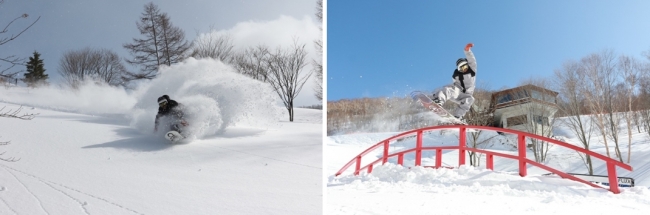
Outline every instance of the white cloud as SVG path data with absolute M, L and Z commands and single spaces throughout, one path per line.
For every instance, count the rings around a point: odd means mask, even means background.
M 232 39 L 234 50 L 240 51 L 259 45 L 264 45 L 273 50 L 279 47 L 284 49 L 292 46 L 295 38 L 299 45 L 304 44 L 307 52 L 307 64 L 303 69 L 303 75 L 313 70 L 312 60 L 321 58 L 315 45 L 315 41 L 322 38 L 322 34 L 319 23 L 315 22 L 310 16 L 305 16 L 301 19 L 297 19 L 289 16 L 282 15 L 275 20 L 265 21 L 247 21 L 238 23 L 233 27 L 229 29 L 214 31 L 200 36 L 211 35 L 215 37 L 225 35 L 229 35 Z M 320 103 L 314 95 L 313 89 L 315 86 L 313 75 L 307 82 L 298 96 L 294 101 L 297 106 L 304 106 L 318 104 Z

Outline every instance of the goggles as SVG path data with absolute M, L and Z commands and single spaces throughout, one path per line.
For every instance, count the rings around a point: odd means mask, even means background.
M 458 65 L 458 70 L 460 71 L 464 71 L 468 69 L 468 65 L 467 62 L 464 62 Z
M 168 101 L 166 100 L 162 100 L 159 102 L 159 106 L 162 107 L 167 105 Z

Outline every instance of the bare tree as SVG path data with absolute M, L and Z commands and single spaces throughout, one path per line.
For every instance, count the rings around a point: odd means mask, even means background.
M 641 65 L 633 58 L 625 56 L 621 56 L 619 59 L 619 73 L 624 81 L 621 86 L 622 86 L 622 97 L 624 100 L 622 104 L 625 104 L 626 108 L 624 115 L 628 133 L 628 152 L 627 163 L 630 163 L 631 156 L 632 130 L 632 123 L 635 117 L 633 106 L 637 97 L 635 95 L 636 90 L 639 83 L 641 72 Z
M 312 64 L 314 65 L 314 72 L 316 75 L 316 79 L 314 80 L 316 84 L 314 88 L 316 98 L 321 102 L 323 98 L 323 67 L 322 62 L 323 48 L 322 39 L 318 39 L 315 43 L 320 59 L 316 60 L 313 60 Z M 316 15 L 321 24 L 323 20 L 322 18 L 323 12 L 322 14 L 323 8 L 323 0 L 317 0 L 317 11 Z M 321 31 L 322 34 L 322 27 L 319 27 Z
M 66 52 L 61 60 L 60 59 L 58 72 L 64 79 L 67 85 L 76 88 L 84 81 L 89 80 L 101 82 L 113 86 L 125 85 L 128 73 L 125 67 L 122 63 L 119 56 L 114 52 L 107 49 L 99 49 L 85 48 L 77 51 L 70 51 Z
M 529 102 L 518 106 L 519 110 L 524 113 L 521 124 L 527 132 L 547 137 L 552 137 L 552 129 L 555 122 L 554 114 L 557 110 L 556 101 L 556 94 L 548 90 L 550 87 L 550 81 L 542 78 L 532 78 L 523 82 L 522 85 L 526 85 L 530 86 L 523 91 L 514 93 L 524 93 Z M 530 138 L 528 146 L 533 152 L 536 162 L 544 162 L 552 145 L 547 142 L 533 138 Z
M 599 85 L 603 93 L 601 97 L 604 109 L 603 116 L 605 124 L 603 125 L 605 130 L 607 130 L 604 138 L 610 138 L 614 144 L 614 152 L 619 161 L 624 162 L 620 148 L 620 130 L 619 126 L 623 119 L 619 113 L 625 111 L 624 99 L 620 99 L 625 97 L 622 88 L 617 86 L 619 82 L 619 71 L 616 69 L 619 67 L 614 61 L 615 58 L 612 51 L 606 51 L 601 54 L 605 60 L 601 70 L 598 71 Z
M 591 118 L 597 126 L 605 146 L 607 156 L 611 157 L 608 144 L 608 138 L 609 134 L 607 117 L 611 111 L 612 92 L 614 63 L 614 56 L 612 51 L 607 50 L 597 54 L 592 54 L 582 59 L 580 62 L 584 68 L 586 85 L 583 92 L 587 97 L 586 101 L 592 114 Z
M 166 13 L 160 14 L 159 22 L 160 24 L 163 47 L 162 51 L 163 63 L 168 66 L 175 63 L 180 62 L 186 58 L 185 53 L 190 48 L 190 44 L 185 40 L 185 35 L 183 30 L 178 27 L 172 25 L 170 19 Z
M 268 78 L 268 72 L 267 63 L 270 57 L 270 53 L 267 46 L 259 45 L 255 47 L 250 47 L 243 52 L 235 55 L 234 56 L 231 63 L 236 70 L 240 73 L 260 81 L 267 82 Z
M 644 131 L 649 135 L 650 135 L 650 80 L 650 64 L 644 63 L 642 68 L 639 83 L 639 96 L 638 109 L 639 109 L 638 113 L 640 116 L 640 123 L 643 127 Z M 646 56 L 650 59 L 650 54 Z
M 493 123 L 493 112 L 491 104 L 491 98 L 492 92 L 489 91 L 487 86 L 484 83 L 483 86 L 477 86 L 474 92 L 475 101 L 470 110 L 464 117 L 468 125 L 487 126 L 491 126 Z M 488 145 L 489 141 L 498 135 L 493 132 L 487 132 L 482 130 L 478 130 L 474 132 L 468 132 L 468 147 L 480 149 L 485 149 Z M 470 158 L 470 165 L 479 167 L 481 158 L 483 154 L 472 151 L 468 151 Z M 485 136 L 492 134 L 491 136 Z
M 18 72 L 9 73 L 8 71 L 12 68 L 18 65 L 24 65 L 25 58 L 22 58 L 15 55 L 10 55 L 6 56 L 0 56 L 0 80 L 17 80 L 15 77 Z M 0 31 L 0 35 L 7 34 L 11 34 L 7 36 L 0 36 L 0 46 L 8 43 L 16 39 L 20 36 L 35 24 L 40 18 L 40 16 L 30 24 L 23 28 L 17 32 L 13 33 L 10 32 L 10 26 L 20 19 L 26 19 L 30 16 L 25 13 L 15 18 L 7 23 Z M 4 0 L 0 0 L 0 5 L 4 4 Z M 5 67 L 3 69 L 3 64 L 7 65 Z
M 607 103 L 608 111 L 605 116 L 606 122 L 607 123 L 606 128 L 608 131 L 608 137 L 613 141 L 614 145 L 614 151 L 617 158 L 624 163 L 622 153 L 620 149 L 622 142 L 621 136 L 622 129 L 620 126 L 623 122 L 626 117 L 624 116 L 626 107 L 625 100 L 625 90 L 622 84 L 616 84 L 610 88 L 612 96 L 610 103 L 608 105 Z
M 642 64 L 641 71 L 639 83 L 639 103 L 638 101 L 639 110 L 638 114 L 640 115 L 640 120 L 645 132 L 650 136 L 650 107 L 650 90 L 650 63 L 647 62 Z M 650 61 L 650 51 L 644 52 L 644 56 Z
M 308 80 L 312 73 L 311 70 L 308 74 L 301 75 L 302 69 L 306 64 L 305 59 L 307 54 L 305 50 L 305 45 L 298 45 L 296 39 L 294 42 L 293 47 L 285 51 L 278 47 L 275 53 L 271 54 L 267 63 L 269 75 L 268 77 L 268 81 L 280 97 L 289 113 L 289 120 L 293 123 L 294 113 L 294 100 L 298 95 L 307 80 Z
M 584 93 L 585 78 L 585 74 L 580 65 L 575 62 L 568 62 L 564 64 L 562 70 L 555 70 L 555 88 L 559 93 L 559 105 L 558 106 L 561 112 L 566 115 L 562 123 L 570 129 L 576 136 L 578 140 L 586 150 L 590 150 L 591 138 L 594 125 L 592 120 L 587 120 L 581 116 L 588 114 L 584 106 L 587 98 Z M 577 153 L 579 154 L 588 170 L 589 175 L 593 175 L 593 165 L 591 156 L 588 154 Z
M 157 71 L 158 66 L 162 64 L 161 59 L 162 57 L 160 52 L 161 48 L 159 28 L 157 22 L 160 11 L 157 6 L 152 3 L 145 5 L 145 12 L 143 12 L 140 18 L 140 22 L 136 23 L 137 27 L 142 35 L 146 35 L 146 39 L 133 39 L 134 44 L 124 44 L 123 47 L 129 50 L 133 56 L 135 55 L 133 60 L 126 60 L 129 64 L 141 66 L 141 73 L 133 75 L 135 79 L 150 79 L 156 76 L 155 72 Z
M 140 73 L 130 73 L 132 79 L 151 79 L 155 77 L 159 66 L 164 65 L 170 65 L 181 61 L 185 58 L 184 54 L 190 48 L 189 43 L 185 40 L 183 31 L 179 28 L 172 25 L 166 13 L 161 13 L 156 5 L 151 2 L 145 5 L 145 9 L 140 18 L 140 22 L 136 23 L 140 33 L 146 37 L 145 39 L 133 39 L 133 43 L 129 44 L 124 44 L 123 47 L 129 50 L 134 57 L 133 59 L 127 59 L 127 63 L 141 67 Z
M 190 51 L 190 56 L 198 59 L 205 58 L 210 58 L 219 60 L 225 63 L 230 63 L 234 57 L 233 44 L 232 39 L 230 35 L 217 35 L 216 31 L 212 30 L 209 34 L 198 35 L 196 39 L 193 42 L 192 47 Z

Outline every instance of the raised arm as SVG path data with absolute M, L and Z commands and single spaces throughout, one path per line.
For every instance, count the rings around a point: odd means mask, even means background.
M 473 70 L 471 71 L 477 72 L 477 66 L 476 59 L 471 49 L 473 47 L 473 43 L 468 43 L 465 48 L 464 51 L 466 57 L 468 61 L 469 67 Z

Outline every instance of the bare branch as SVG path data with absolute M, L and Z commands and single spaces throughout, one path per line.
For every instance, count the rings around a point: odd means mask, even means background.
M 24 29 L 17 34 L 15 35 L 13 35 L 8 38 L 0 38 L 0 45 L 2 45 L 17 38 L 26 31 L 30 28 L 39 20 L 40 20 L 40 15 L 37 19 Z M 8 31 L 8 29 L 7 28 L 15 21 L 20 18 L 26 18 L 29 16 L 26 14 L 24 14 L 19 17 L 18 17 L 13 20 L 8 24 L 5 27 L 0 33 L 7 33 Z
M 13 118 L 25 120 L 30 120 L 34 118 L 37 114 L 24 114 L 19 116 L 18 114 L 21 112 L 22 108 L 22 106 L 19 107 L 19 108 L 14 111 L 10 110 L 9 110 L 5 112 L 2 111 L 6 108 L 4 107 L 0 108 L 0 117 Z
M 211 33 L 197 36 L 192 45 L 192 49 L 189 56 L 199 59 L 204 58 L 208 58 L 217 59 L 225 63 L 229 63 L 234 57 L 233 50 L 233 43 L 232 39 L 230 35 L 217 35 L 214 30 L 211 30 Z
M 9 74 L 4 73 L 8 71 L 13 68 L 17 65 L 23 65 L 24 58 L 17 57 L 14 55 L 7 56 L 0 56 L 0 63 L 8 63 L 7 64 L 9 65 L 5 68 L 1 68 L 0 71 L 0 76 L 9 78 L 14 80 L 15 76 L 18 72 L 13 73 Z M 11 35 L 6 37 L 0 37 L 0 46 L 12 41 L 20 36 L 30 28 L 40 19 L 40 15 L 38 18 L 26 27 L 16 34 Z M 28 14 L 23 14 L 15 18 L 5 25 L 0 32 L 2 34 L 9 33 L 9 27 L 15 22 L 20 19 L 25 19 L 29 17 Z M 4 3 L 4 0 L 0 1 L 0 5 Z M 0 64 L 0 68 L 2 65 Z
M 247 48 L 243 53 L 237 54 L 233 57 L 231 62 L 233 66 L 239 73 L 243 74 L 260 81 L 266 82 L 268 79 L 268 73 L 267 62 L 270 56 L 270 51 L 269 53 L 268 47 L 261 45 L 257 45 L 259 46 Z
M 0 157 L 0 160 L 8 162 L 15 162 L 20 160 L 20 158 L 16 159 L 15 157 L 11 157 L 7 158 Z M 2 155 L 6 152 L 2 152 L 1 154 L 0 152 L 0 155 Z

